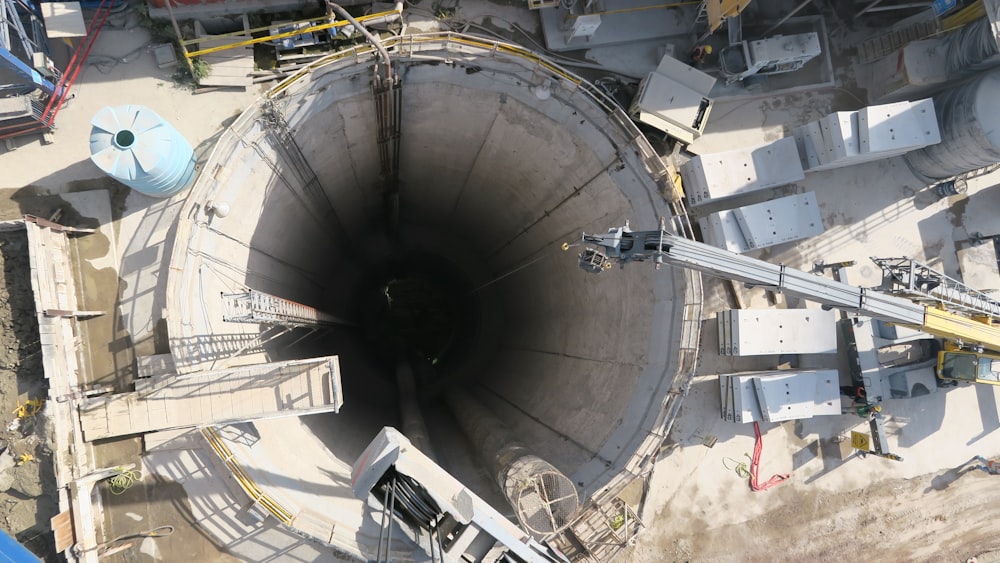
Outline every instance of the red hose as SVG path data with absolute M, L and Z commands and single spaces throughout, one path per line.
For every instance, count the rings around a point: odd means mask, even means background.
M 750 486 L 752 491 L 765 491 L 781 483 L 789 478 L 790 474 L 776 474 L 763 484 L 758 484 L 758 476 L 759 462 L 763 447 L 762 438 L 758 422 L 754 421 L 754 429 L 756 440 L 750 466 Z

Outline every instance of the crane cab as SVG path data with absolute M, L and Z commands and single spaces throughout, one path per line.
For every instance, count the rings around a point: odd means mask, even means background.
M 1000 355 L 996 355 L 957 350 L 939 352 L 936 372 L 939 379 L 951 381 L 985 383 L 995 385 L 1000 385 Z

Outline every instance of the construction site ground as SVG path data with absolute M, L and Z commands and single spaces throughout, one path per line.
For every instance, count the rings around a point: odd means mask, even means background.
M 990 523 L 1000 519 L 1000 477 L 969 469 L 972 456 L 1000 456 L 1000 387 L 964 385 L 917 398 L 885 401 L 891 450 L 903 456 L 902 463 L 855 453 L 843 437 L 865 422 L 852 414 L 761 426 L 764 444 L 760 478 L 787 472 L 791 478 L 768 492 L 753 492 L 733 468 L 753 451 L 753 427 L 721 421 L 716 374 L 776 367 L 777 357 L 736 358 L 716 356 L 714 312 L 733 305 L 722 282 L 706 278 L 706 308 L 698 373 L 651 477 L 642 517 L 647 528 L 621 561 L 837 561 L 854 558 L 894 561 L 963 561 L 977 554 L 985 562 L 1000 545 Z M 0 220 L 64 210 L 64 222 L 93 220 L 73 214 L 73 206 L 43 196 L 100 189 L 110 202 L 119 265 L 129 273 L 95 294 L 116 307 L 114 332 L 93 331 L 92 347 L 107 351 L 102 373 L 110 384 L 122 383 L 133 356 L 164 352 L 156 325 L 135 329 L 157 304 L 137 293 L 135 284 L 156 283 L 177 199 L 164 202 L 128 190 L 107 178 L 89 161 L 89 120 L 101 107 L 137 103 L 153 108 L 203 153 L 222 128 L 257 96 L 259 92 L 219 91 L 197 94 L 171 79 L 172 69 L 158 69 L 147 51 L 121 64 L 87 67 L 74 88 L 76 97 L 59 115 L 54 144 L 42 144 L 39 138 L 16 139 L 17 149 L 0 153 Z M 927 261 L 950 275 L 997 282 L 979 289 L 1000 289 L 994 266 L 961 259 L 974 231 L 993 235 L 1000 206 L 1000 174 L 987 175 L 970 182 L 968 194 L 940 200 L 896 158 L 807 176 L 805 181 L 762 194 L 815 191 L 822 210 L 825 233 L 796 245 L 786 244 L 756 254 L 763 259 L 808 269 L 818 261 L 857 260 L 848 273 L 850 282 L 871 287 L 879 282 L 879 271 L 868 256 L 907 256 Z M 140 440 L 132 438 L 103 443 L 93 448 L 97 467 L 127 463 L 162 469 L 115 498 L 102 488 L 105 513 L 97 528 L 102 541 L 164 524 L 176 526 L 174 536 L 140 541 L 107 561 L 337 560 L 266 523 L 262 526 L 233 522 L 233 542 L 221 543 L 199 526 L 188 492 L 175 481 L 170 470 L 212 473 L 210 455 L 172 458 L 169 449 L 144 458 Z M 746 146 L 787 135 L 789 128 L 832 112 L 865 105 L 850 86 L 850 51 L 844 47 L 834 53 L 839 83 L 833 88 L 775 96 L 731 99 L 715 106 L 706 135 L 694 147 L 701 153 Z M 43 391 L 27 278 L 27 258 L 23 232 L 0 235 L 3 277 L 0 293 L 0 409 L 4 429 L 14 418 L 15 407 Z M 0 496 L 0 525 L 41 550 L 30 538 L 44 532 L 55 509 L 44 441 L 38 434 L 45 413 L 29 428 L 0 431 L 8 449 L 0 458 L 0 482 L 12 484 Z M 122 56 L 151 41 L 143 27 L 105 29 L 91 55 Z M 199 481 L 215 504 L 200 508 L 235 514 L 240 511 L 221 478 L 209 476 Z M 526 11 L 489 3 L 462 5 L 464 15 L 482 23 L 481 15 L 503 10 L 504 17 L 533 22 Z M 609 63 L 626 58 L 634 68 L 653 68 L 656 49 L 641 49 L 646 62 L 631 60 L 625 47 L 588 55 Z M 831 25 L 836 45 L 848 45 L 865 32 Z M 770 306 L 763 290 L 738 290 L 748 307 Z M 801 367 L 839 367 L 836 356 L 797 359 Z M 32 453 L 36 460 L 15 468 L 13 454 Z M 496 18 L 489 25 L 511 29 Z

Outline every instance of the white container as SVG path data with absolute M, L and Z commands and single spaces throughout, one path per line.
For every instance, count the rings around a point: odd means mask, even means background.
M 92 117 L 90 140 L 91 159 L 102 171 L 139 192 L 155 197 L 169 197 L 187 188 L 194 180 L 196 163 L 192 146 L 167 122 L 152 110 L 137 104 L 103 108 Z

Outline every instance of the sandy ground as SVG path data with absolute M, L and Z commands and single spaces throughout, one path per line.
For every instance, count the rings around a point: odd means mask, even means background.
M 943 472 L 910 479 L 894 479 L 859 489 L 831 494 L 816 490 L 808 492 L 787 486 L 752 494 L 764 496 L 773 508 L 751 520 L 719 526 L 712 517 L 715 510 L 740 511 L 739 503 L 707 508 L 674 500 L 653 518 L 649 530 L 636 547 L 622 557 L 622 561 L 841 561 L 858 557 L 876 561 L 959 561 L 1000 548 L 1000 543 L 990 523 L 1000 517 L 1000 477 L 988 475 L 969 464 Z M 735 475 L 730 481 L 717 483 L 720 489 L 730 492 L 743 486 Z

